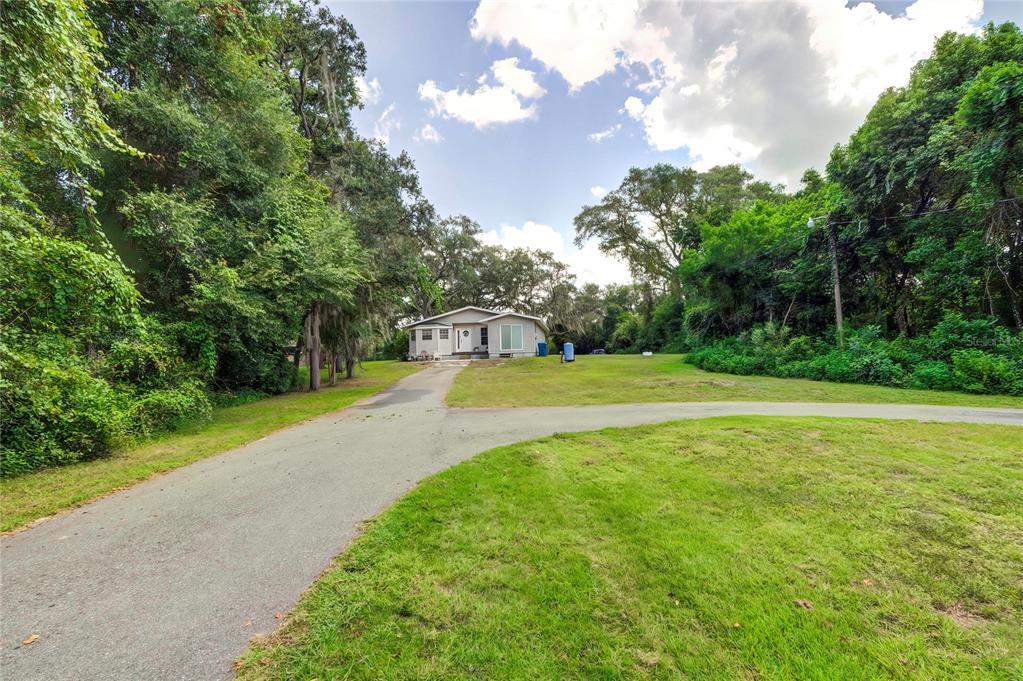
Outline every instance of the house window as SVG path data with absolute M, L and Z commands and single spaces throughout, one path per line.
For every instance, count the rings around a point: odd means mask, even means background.
M 409 332 L 409 338 L 411 342 L 415 342 L 415 329 L 410 329 Z
M 439 339 L 442 340 L 449 340 L 449 330 L 447 329 L 440 329 L 439 332 Z
M 511 350 L 522 350 L 522 330 L 523 328 L 521 324 L 510 324 L 506 325 L 502 324 L 501 329 L 500 348 L 502 351 Z
M 425 341 L 432 340 L 432 329 L 423 329 L 421 332 L 421 339 Z
M 481 327 L 480 332 L 480 340 L 481 346 L 489 346 L 488 339 L 488 327 Z

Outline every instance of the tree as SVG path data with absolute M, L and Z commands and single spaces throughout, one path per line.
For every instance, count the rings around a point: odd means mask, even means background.
M 660 291 L 678 291 L 677 271 L 687 252 L 699 246 L 701 224 L 719 224 L 735 211 L 757 200 L 775 200 L 782 196 L 781 189 L 763 182 L 754 182 L 751 174 L 736 165 L 716 167 L 702 173 L 689 168 L 680 169 L 667 164 L 659 164 L 647 169 L 632 168 L 617 189 L 607 194 L 598 205 L 584 207 L 575 219 L 576 243 L 580 247 L 589 239 L 596 238 L 601 251 L 626 260 L 635 278 L 648 282 Z

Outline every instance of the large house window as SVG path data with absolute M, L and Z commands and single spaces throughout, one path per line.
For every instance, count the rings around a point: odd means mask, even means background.
M 489 346 L 488 339 L 488 327 L 481 327 L 480 332 L 480 340 L 481 346 Z
M 522 330 L 523 328 L 521 324 L 502 324 L 501 327 L 500 349 L 503 351 L 510 350 L 522 350 Z
M 449 338 L 449 330 L 447 329 L 440 329 L 439 332 L 439 339 L 442 340 L 448 340 Z
M 422 340 L 426 341 L 428 340 L 432 340 L 432 329 L 423 329 L 421 332 L 422 336 Z
M 415 340 L 415 329 L 410 329 L 409 332 L 409 337 L 410 341 L 414 342 Z

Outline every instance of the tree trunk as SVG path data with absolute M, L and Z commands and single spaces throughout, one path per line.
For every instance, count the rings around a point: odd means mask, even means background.
M 782 328 L 786 327 L 788 322 L 789 317 L 793 309 L 796 298 L 796 294 L 793 294 L 781 324 Z
M 829 223 L 828 228 L 829 249 L 831 254 L 835 312 L 838 345 L 840 349 L 844 349 L 844 338 L 843 313 L 840 286 L 839 271 L 837 253 L 837 231 L 835 225 L 830 223 L 830 214 L 827 219 Z
M 353 357 L 346 357 L 345 364 L 346 378 L 349 379 L 353 378 L 354 374 L 355 360 Z
M 336 351 L 331 351 L 329 354 L 329 385 L 333 387 L 336 383 L 337 371 L 336 373 L 337 363 L 337 355 Z
M 309 376 L 310 378 L 309 391 L 317 391 L 320 387 L 320 364 L 321 358 L 320 335 L 320 304 L 318 301 L 313 303 L 313 309 L 310 318 Z

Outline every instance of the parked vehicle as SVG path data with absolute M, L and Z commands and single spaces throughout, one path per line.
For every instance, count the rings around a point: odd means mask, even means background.
M 593 355 L 601 355 L 606 354 L 606 350 L 602 348 L 598 348 L 591 351 L 592 356 Z

